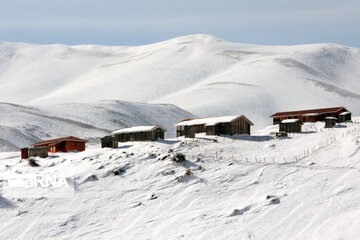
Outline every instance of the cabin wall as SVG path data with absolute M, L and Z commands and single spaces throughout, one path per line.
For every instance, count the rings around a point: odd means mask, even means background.
M 165 137 L 165 131 L 159 128 L 152 131 L 142 132 L 138 132 L 124 133 L 114 135 L 119 142 L 138 141 L 154 141 L 160 139 L 164 139 Z
M 249 134 L 250 136 L 250 129 L 251 125 L 243 118 L 241 118 L 236 120 L 231 123 L 232 129 L 230 134 L 228 135 L 241 134 Z
M 117 148 L 118 146 L 118 141 L 116 137 L 105 137 L 101 139 L 101 147 L 104 148 L 106 147 L 111 148 Z
M 22 148 L 21 151 L 21 159 L 27 159 L 29 157 L 28 148 Z
M 218 133 L 218 125 L 213 125 L 215 126 L 206 126 L 206 135 L 217 135 Z
M 342 122 L 351 121 L 351 113 L 343 115 L 339 115 L 338 120 L 339 118 L 339 122 Z
M 152 140 L 165 139 L 165 131 L 159 128 L 160 129 L 156 129 L 153 131 L 153 135 Z
M 336 124 L 336 120 L 334 119 L 325 119 L 325 128 L 333 128 Z
M 279 127 L 279 131 L 282 132 L 292 133 L 297 132 L 301 132 L 302 126 L 300 120 L 299 122 L 291 123 L 280 123 Z
M 44 147 L 39 147 L 41 148 L 34 147 L 36 148 L 29 148 L 29 157 L 36 157 L 47 158 L 48 156 L 48 148 Z
M 85 151 L 85 144 L 84 142 L 70 141 L 64 141 L 50 147 L 50 152 L 54 153 L 58 152 L 79 151 Z
M 191 138 L 194 138 L 196 133 L 200 133 L 204 132 L 204 133 L 206 132 L 206 128 L 204 124 L 199 125 L 183 126 L 178 126 L 176 129 L 177 133 L 177 137 L 183 136 Z

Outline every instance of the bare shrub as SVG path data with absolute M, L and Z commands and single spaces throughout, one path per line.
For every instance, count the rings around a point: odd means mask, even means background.
M 190 176 L 192 173 L 190 168 L 188 168 L 185 173 L 184 175 L 186 176 Z
M 171 160 L 176 163 L 181 164 L 181 163 L 185 163 L 186 159 L 185 155 L 181 153 L 176 153 L 176 154 L 172 156 Z
M 39 167 L 40 166 L 36 161 L 34 158 L 29 158 L 28 160 L 28 164 L 32 167 Z

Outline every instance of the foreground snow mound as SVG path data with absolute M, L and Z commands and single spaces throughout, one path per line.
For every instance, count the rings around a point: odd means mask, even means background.
M 358 107 L 360 103 L 360 85 L 358 80 L 360 76 L 360 49 L 333 44 L 316 44 L 292 46 L 266 46 L 231 43 L 212 36 L 199 34 L 181 37 L 149 45 L 133 47 L 111 47 L 87 45 L 77 46 L 55 45 L 36 45 L 20 43 L 0 43 L 0 101 L 13 102 L 24 104 L 33 103 L 93 101 L 94 100 L 111 99 L 174 104 L 199 116 L 214 116 L 244 114 L 256 124 L 255 128 L 259 129 L 271 123 L 269 117 L 273 112 L 322 107 L 345 106 L 356 114 L 360 114 Z
M 7 239 L 195 239 L 331 239 L 358 239 L 360 235 L 359 227 L 360 187 L 360 124 L 348 124 L 332 129 L 323 129 L 323 123 L 305 124 L 306 134 L 293 134 L 284 139 L 264 138 L 263 134 L 251 137 L 237 136 L 233 138 L 200 136 L 196 139 L 183 139 L 141 143 L 137 142 L 122 143 L 117 149 L 101 149 L 96 144 L 83 153 L 58 153 L 46 159 L 38 159 L 39 167 L 30 167 L 26 161 L 19 162 L 19 153 L 0 153 L 0 171 L 2 180 L 13 174 L 41 173 L 50 171 L 61 172 L 75 181 L 75 195 L 69 198 L 13 198 L 5 196 L 0 197 L 0 239 Z
M 103 136 L 117 129 L 140 125 L 154 125 L 159 124 L 168 129 L 166 137 L 173 137 L 175 133 L 173 124 L 185 118 L 193 117 L 193 115 L 173 105 L 167 104 L 154 104 L 134 103 L 119 101 L 98 101 L 90 103 L 77 103 L 44 105 L 35 107 L 4 103 L 0 103 L 0 110 L 1 114 L 0 123 L 0 151 L 13 151 L 44 139 L 61 137 L 70 135 L 88 139 L 95 139 Z

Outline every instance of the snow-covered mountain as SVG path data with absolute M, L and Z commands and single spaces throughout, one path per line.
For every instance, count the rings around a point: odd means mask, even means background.
M 92 145 L 86 152 L 72 153 L 57 153 L 46 159 L 37 159 L 40 167 L 31 167 L 25 160 L 19 161 L 19 153 L 0 153 L 0 190 L 3 186 L 4 194 L 0 195 L 0 239 L 142 239 L 220 239 L 333 240 L 351 240 L 360 239 L 360 180 L 359 176 L 360 162 L 360 124 L 344 124 L 333 129 L 323 129 L 324 123 L 305 123 L 302 134 L 292 134 L 289 138 L 275 139 L 257 135 L 251 138 L 227 138 L 219 137 L 214 142 L 210 136 L 200 136 L 199 141 L 185 140 L 170 141 L 121 143 L 118 149 L 101 149 L 99 145 Z M 31 198 L 15 197 L 6 189 L 7 179 L 32 174 L 41 174 L 61 173 L 76 183 L 74 196 L 51 198 L 46 195 L 37 195 Z M 170 160 L 175 153 L 185 154 L 186 162 L 180 164 Z M 265 134 L 276 130 L 277 126 L 270 126 L 258 133 Z M 26 191 L 32 195 L 34 190 L 30 188 Z
M 71 135 L 92 140 L 101 137 L 116 129 L 132 126 L 141 125 L 150 125 L 159 124 L 168 129 L 166 136 L 172 138 L 175 134 L 173 124 L 185 118 L 194 117 L 191 114 L 173 105 L 167 104 L 155 104 L 133 103 L 121 101 L 97 101 L 90 103 L 71 103 L 67 104 L 45 105 L 34 107 L 5 103 L 0 103 L 0 151 L 8 151 L 15 150 L 41 140 Z
M 37 104 L 88 101 L 112 99 L 157 103 L 169 103 L 174 104 L 196 115 L 203 116 L 230 115 L 244 113 L 256 124 L 255 128 L 260 128 L 270 123 L 268 116 L 274 112 L 306 108 L 322 107 L 345 106 L 356 114 L 360 114 L 360 49 L 333 44 L 318 44 L 291 46 L 265 46 L 233 43 L 225 41 L 209 35 L 190 35 L 144 46 L 128 47 L 111 47 L 88 45 L 75 46 L 55 45 L 36 45 L 21 43 L 0 43 L 0 101 L 24 104 Z
M 356 115 L 360 114 L 360 49 L 332 44 L 320 44 L 292 46 L 263 46 L 232 43 L 207 35 L 191 35 L 145 46 L 127 47 L 44 45 L 0 42 L 0 142 L 0 239 L 278 239 L 327 239 L 360 239 L 359 225 L 360 193 L 360 118 L 354 119 L 354 123 L 343 123 L 332 129 L 324 129 L 321 122 L 304 124 L 303 132 L 279 139 L 272 138 L 269 134 L 278 130 L 278 126 L 273 126 L 268 116 L 277 111 L 320 107 L 345 106 Z M 174 137 L 173 123 L 183 119 L 196 116 L 215 116 L 222 115 L 244 114 L 256 124 L 252 136 L 216 137 L 199 134 L 197 139 L 168 139 L 163 141 L 121 143 L 117 149 L 101 149 L 96 139 L 115 129 L 131 126 L 160 124 L 169 129 L 167 137 Z M 33 198 L 11 196 L 5 189 L 9 179 L 27 175 L 61 173 L 75 184 L 74 195 L 69 198 L 40 196 Z M 50 154 L 46 159 L 35 158 L 40 166 L 32 168 L 27 160 L 20 160 L 19 148 L 43 139 L 70 135 L 90 139 L 86 151 Z M 171 160 L 179 152 L 187 158 L 183 164 Z

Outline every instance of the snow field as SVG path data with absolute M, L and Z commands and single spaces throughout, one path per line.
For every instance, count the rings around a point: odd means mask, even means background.
M 323 239 L 357 239 L 360 235 L 358 224 L 360 204 L 360 180 L 359 176 L 360 164 L 360 132 L 357 124 L 347 124 L 346 128 L 337 127 L 332 130 L 320 130 L 323 124 L 317 123 L 303 126 L 311 133 L 305 134 L 295 134 L 289 138 L 257 141 L 257 138 L 262 139 L 266 131 L 275 131 L 273 125 L 261 131 L 252 139 L 239 136 L 235 140 L 218 136 L 216 143 L 206 136 L 199 137 L 199 141 L 187 139 L 171 139 L 155 142 L 133 142 L 123 143 L 116 149 L 100 149 L 98 145 L 91 145 L 87 151 L 76 153 L 58 153 L 47 159 L 36 159 L 41 167 L 31 168 L 25 160 L 20 162 L 18 153 L 0 153 L 1 164 L 0 171 L 3 177 L 8 174 L 50 171 L 59 171 L 74 179 L 76 183 L 76 192 L 73 198 L 0 199 L 0 238 L 5 239 L 21 239 L 36 238 L 59 239 L 105 239 L 110 238 L 133 239 Z M 295 161 L 282 162 L 282 156 L 296 156 L 300 149 L 306 149 L 335 136 L 334 142 L 329 142 L 308 155 Z M 281 161 L 267 162 L 244 161 L 245 155 L 250 159 L 256 156 L 275 156 Z M 179 152 L 184 154 L 187 160 L 182 164 L 172 162 L 170 157 Z M 114 170 L 118 170 L 118 175 L 114 175 Z M 96 179 L 90 178 L 95 175 Z

